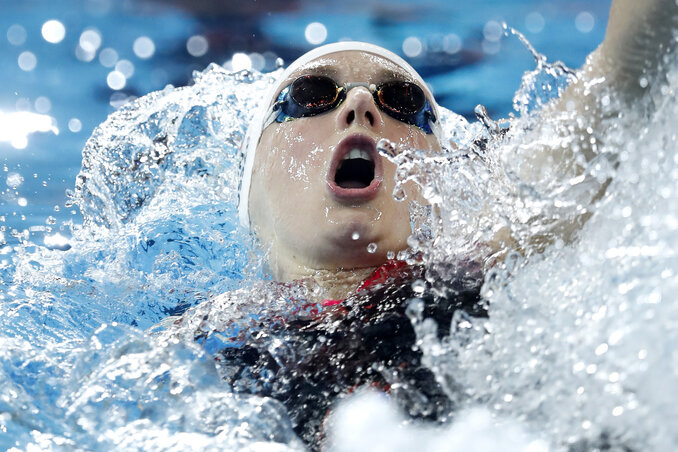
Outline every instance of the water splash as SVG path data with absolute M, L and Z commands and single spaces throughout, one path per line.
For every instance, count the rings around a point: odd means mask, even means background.
M 490 306 L 490 319 L 477 319 L 460 312 L 453 318 L 450 338 L 439 341 L 422 318 L 412 317 L 427 362 L 462 407 L 484 406 L 497 416 L 518 419 L 532 431 L 546 435 L 553 450 L 669 450 L 675 448 L 678 438 L 670 426 L 678 416 L 676 409 L 663 396 L 678 385 L 673 345 L 678 341 L 676 299 L 676 241 L 678 237 L 676 198 L 676 136 L 671 125 L 678 119 L 676 66 L 672 66 L 667 82 L 656 83 L 646 102 L 661 106 L 650 117 L 644 104 L 617 115 L 605 92 L 596 94 L 607 100 L 600 109 L 606 121 L 596 132 L 572 112 L 550 118 L 539 113 L 578 76 L 559 63 L 551 64 L 531 48 L 538 68 L 526 74 L 514 102 L 519 116 L 505 133 L 479 108 L 483 129 L 471 146 L 458 146 L 441 156 L 413 150 L 394 150 L 384 143 L 382 155 L 399 165 L 399 182 L 415 181 L 435 207 L 430 221 L 433 238 L 411 240 L 411 246 L 431 265 L 462 250 L 464 255 L 482 259 L 503 227 L 523 254 L 508 253 L 487 274 L 482 294 Z M 560 166 L 544 171 L 532 157 L 545 148 L 561 150 L 576 167 Z M 586 223 L 576 236 L 562 228 L 569 222 Z M 591 146 L 578 146 L 571 134 L 583 134 Z M 593 92 L 595 80 L 584 90 Z M 547 155 L 557 164 L 559 155 Z
M 560 96 L 569 84 L 577 80 L 577 73 L 560 61 L 549 63 L 545 55 L 539 53 L 522 33 L 504 23 L 503 24 L 504 33 L 508 36 L 516 36 L 534 58 L 536 65 L 534 70 L 526 72 L 523 76 L 521 85 L 514 95 L 513 102 L 514 108 L 521 116 L 525 116 L 531 112 L 539 109 L 552 100 Z
M 261 278 L 260 257 L 249 246 L 249 235 L 238 227 L 236 217 L 237 149 L 258 94 L 270 84 L 273 76 L 241 72 L 233 75 L 214 65 L 196 76 L 194 86 L 154 93 L 120 109 L 95 131 L 85 147 L 82 167 L 71 202 L 81 208 L 86 223 L 72 227 L 71 248 L 64 252 L 36 246 L 28 241 L 10 251 L 1 268 L 2 283 L 0 377 L 3 381 L 0 448 L 83 448 L 92 450 L 159 449 L 207 448 L 227 444 L 237 449 L 258 442 L 274 442 L 289 450 L 303 449 L 280 405 L 271 399 L 238 395 L 222 383 L 212 359 L 191 342 L 157 341 L 141 332 L 174 314 L 180 313 L 214 295 L 243 286 L 243 282 Z
M 416 297 L 407 307 L 424 359 L 460 410 L 455 423 L 444 427 L 416 424 L 405 427 L 395 408 L 368 394 L 340 407 L 329 433 L 334 450 L 368 449 L 376 443 L 402 450 L 411 446 L 510 447 L 520 450 L 619 448 L 673 450 L 678 440 L 670 426 L 678 414 L 667 395 L 678 385 L 673 345 L 678 341 L 676 302 L 677 245 L 676 177 L 677 72 L 672 70 L 653 117 L 611 118 L 607 137 L 574 176 L 566 167 L 525 179 L 523 172 L 538 144 L 556 149 L 569 147 L 567 124 L 544 121 L 538 112 L 572 80 L 572 72 L 534 53 L 537 69 L 527 74 L 514 102 L 520 117 L 511 121 L 509 130 L 479 109 L 481 123 L 471 124 L 444 109 L 440 117 L 450 141 L 441 155 L 379 143 L 380 152 L 398 165 L 399 185 L 416 182 L 433 207 L 412 205 L 410 213 L 416 232 L 409 241 L 412 251 L 397 258 L 418 258 L 430 265 L 461 259 L 485 260 L 495 238 L 505 228 L 523 253 L 488 257 L 499 263 L 487 275 L 482 292 L 490 307 L 490 319 L 479 319 L 459 311 L 451 320 L 450 336 L 438 338 L 441 327 L 427 318 Z M 260 258 L 249 245 L 250 237 L 237 227 L 235 208 L 237 149 L 254 104 L 273 78 L 249 71 L 230 74 L 215 66 L 195 75 L 194 86 L 153 93 L 121 109 L 97 130 L 87 145 L 73 200 L 83 212 L 85 225 L 74 227 L 70 250 L 62 252 L 30 244 L 0 252 L 0 320 L 0 447 L 97 450 L 267 447 L 283 450 L 303 450 L 281 405 L 273 399 L 240 394 L 224 381 L 230 368 L 216 364 L 210 352 L 253 335 L 280 366 L 295 362 L 278 330 L 260 331 L 261 320 L 315 316 L 318 306 L 305 304 L 310 294 L 251 281 L 261 280 Z M 566 246 L 553 228 L 584 215 L 589 217 L 577 241 Z M 604 196 L 592 205 L 591 194 L 613 176 Z M 242 381 L 263 385 L 276 382 L 272 375 Z M 187 311 L 181 323 L 168 316 Z M 415 281 L 412 290 L 422 294 L 422 281 Z M 197 335 L 201 331 L 222 331 L 222 335 Z M 357 426 L 349 421 L 370 412 Z M 625 125 L 644 124 L 639 130 Z

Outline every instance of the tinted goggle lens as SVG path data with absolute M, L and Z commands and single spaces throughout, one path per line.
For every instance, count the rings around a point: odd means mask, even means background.
M 377 94 L 380 104 L 394 113 L 402 115 L 412 115 L 416 114 L 424 108 L 426 101 L 425 95 L 422 89 L 415 84 L 401 81 L 395 81 L 382 84 L 379 88 Z
M 322 76 L 302 76 L 295 80 L 292 85 L 290 91 L 290 95 L 293 101 L 301 107 L 310 111 L 323 111 L 334 106 L 339 97 L 340 89 L 331 78 Z

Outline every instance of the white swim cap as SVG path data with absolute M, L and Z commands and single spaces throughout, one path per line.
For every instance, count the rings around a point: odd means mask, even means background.
M 440 118 L 438 106 L 428 86 L 412 66 L 407 63 L 404 59 L 392 52 L 379 46 L 367 43 L 347 41 L 329 44 L 313 49 L 300 57 L 282 72 L 262 101 L 254 115 L 252 123 L 248 129 L 241 147 L 241 174 L 239 190 L 238 210 L 240 222 L 244 227 L 249 228 L 249 193 L 256 150 L 263 130 L 264 123 L 272 101 L 289 75 L 304 65 L 320 57 L 330 54 L 345 51 L 361 51 L 379 56 L 394 63 L 404 70 L 418 82 L 420 87 L 424 90 L 437 118 Z M 442 144 L 442 130 L 439 119 L 432 127 L 433 133 Z

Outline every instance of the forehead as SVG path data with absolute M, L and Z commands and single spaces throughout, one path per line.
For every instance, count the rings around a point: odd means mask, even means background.
M 360 51 L 343 51 L 320 57 L 305 64 L 290 74 L 287 81 L 291 81 L 302 75 L 314 74 L 330 76 L 338 82 L 376 82 L 395 79 L 415 82 L 415 78 L 408 71 L 391 61 L 378 55 Z

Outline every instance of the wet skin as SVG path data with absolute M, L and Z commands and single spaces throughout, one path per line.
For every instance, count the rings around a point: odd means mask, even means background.
M 393 199 L 395 165 L 378 155 L 374 147 L 380 139 L 385 138 L 401 146 L 419 149 L 440 150 L 440 145 L 435 137 L 412 125 L 396 120 L 382 111 L 375 103 L 371 93 L 366 87 L 357 87 L 348 91 L 346 99 L 337 108 L 316 116 L 296 119 L 285 123 L 274 123 L 264 130 L 257 149 L 253 172 L 249 209 L 253 229 L 264 247 L 270 249 L 269 266 L 275 279 L 282 281 L 320 275 L 326 271 L 336 276 L 343 271 L 356 274 L 358 279 L 387 260 L 387 252 L 407 249 L 407 239 L 411 232 L 408 203 L 412 201 L 424 203 L 414 186 L 406 186 L 409 202 L 398 202 Z M 328 55 L 313 61 L 290 76 L 289 82 L 304 74 L 330 75 L 338 84 L 350 82 L 380 83 L 395 79 L 411 80 L 407 73 L 383 58 L 362 52 L 348 51 Z M 357 190 L 340 190 L 332 183 L 338 162 L 351 147 L 367 148 L 369 142 L 373 148 L 369 153 L 375 161 L 375 179 L 368 189 Z M 370 243 L 376 244 L 376 251 L 372 253 L 367 249 Z

